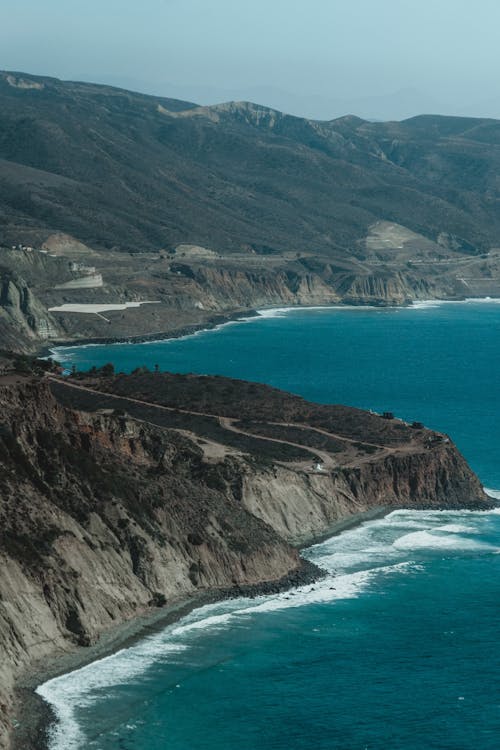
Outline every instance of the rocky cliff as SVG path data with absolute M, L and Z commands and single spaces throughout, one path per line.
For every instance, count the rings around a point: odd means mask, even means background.
M 394 223 L 378 222 L 356 250 L 357 254 L 333 260 L 310 253 L 287 252 L 282 254 L 265 245 L 246 245 L 244 253 L 227 255 L 200 246 L 180 245 L 174 249 L 146 255 L 92 250 L 66 235 L 55 234 L 48 238 L 43 247 L 1 248 L 0 343 L 18 351 L 35 351 L 50 341 L 127 339 L 134 337 L 166 337 L 194 328 L 208 326 L 225 318 L 265 307 L 342 304 L 387 306 L 409 304 L 417 300 L 496 296 L 500 294 L 500 250 L 482 256 L 456 255 L 452 259 L 448 248 Z M 155 301 L 154 305 L 126 306 L 143 301 Z
M 3 347 L 9 347 L 17 351 L 28 350 L 40 342 L 58 335 L 58 326 L 45 307 L 38 299 L 24 279 L 11 270 L 0 268 L 0 339 Z
M 479 483 L 453 445 L 443 436 L 342 407 L 319 407 L 266 387 L 215 378 L 189 378 L 153 375 L 63 381 L 10 371 L 0 378 L 0 747 L 6 747 L 15 680 L 42 658 L 96 642 L 102 632 L 144 611 L 198 592 L 285 579 L 290 584 L 306 575 L 294 543 L 303 543 L 325 532 L 336 521 L 377 506 L 488 507 Z M 319 454 L 326 468 L 316 474 L 311 463 Z

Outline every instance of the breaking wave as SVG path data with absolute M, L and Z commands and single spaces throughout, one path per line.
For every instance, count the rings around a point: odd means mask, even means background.
M 468 511 L 396 511 L 383 518 L 366 522 L 305 551 L 305 556 L 328 571 L 328 575 L 317 583 L 297 588 L 280 594 L 249 599 L 243 598 L 211 604 L 195 610 L 178 622 L 130 647 L 75 671 L 44 683 L 36 690 L 52 707 L 57 718 L 50 737 L 50 750 L 83 750 L 88 744 L 77 719 L 78 711 L 97 704 L 103 693 L 140 678 L 155 664 L 162 662 L 173 664 L 182 657 L 183 653 L 202 639 L 204 634 L 244 624 L 251 627 L 251 619 L 266 613 L 271 614 L 287 609 L 322 604 L 329 604 L 363 595 L 375 583 L 382 584 L 385 577 L 422 573 L 430 552 L 456 554 L 461 552 L 498 553 L 497 548 L 472 538 L 487 521 L 489 513 Z

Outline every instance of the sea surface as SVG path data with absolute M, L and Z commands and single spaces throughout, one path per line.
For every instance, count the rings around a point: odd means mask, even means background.
M 331 572 L 322 582 L 280 595 L 218 603 L 205 607 L 130 648 L 42 686 L 38 691 L 51 703 L 59 718 L 51 739 L 52 750 L 363 750 L 498 750 L 500 746 L 500 510 L 483 513 L 400 510 L 346 532 L 306 551 L 306 556 Z M 181 372 L 216 373 L 269 383 L 320 402 L 346 403 L 419 421 L 450 434 L 492 494 L 500 499 L 500 304 L 490 301 L 423 305 L 404 309 L 317 309 L 276 311 L 182 339 L 148 344 L 74 347 L 57 351 L 57 358 L 80 369 L 112 361 L 118 370 L 129 371 L 140 364 Z

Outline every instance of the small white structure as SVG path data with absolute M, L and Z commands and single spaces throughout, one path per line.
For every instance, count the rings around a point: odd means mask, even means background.
M 325 470 L 322 462 L 318 460 L 314 463 L 313 468 L 315 472 L 323 473 Z

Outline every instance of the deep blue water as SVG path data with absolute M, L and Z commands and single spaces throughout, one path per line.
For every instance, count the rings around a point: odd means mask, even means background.
M 306 554 L 333 573 L 323 582 L 286 595 L 221 603 L 202 610 L 124 652 L 46 684 L 42 689 L 62 719 L 52 738 L 54 748 L 112 750 L 262 750 L 359 750 L 496 749 L 500 747 L 500 648 L 498 629 L 500 593 L 500 513 L 398 511 L 312 548 Z M 118 369 L 129 370 L 142 363 L 181 372 L 218 373 L 270 383 L 318 401 L 348 403 L 422 421 L 451 435 L 487 486 L 500 489 L 499 428 L 500 304 L 470 303 L 401 310 L 308 310 L 228 326 L 216 331 L 172 342 L 69 349 L 64 360 L 81 368 L 113 360 Z

